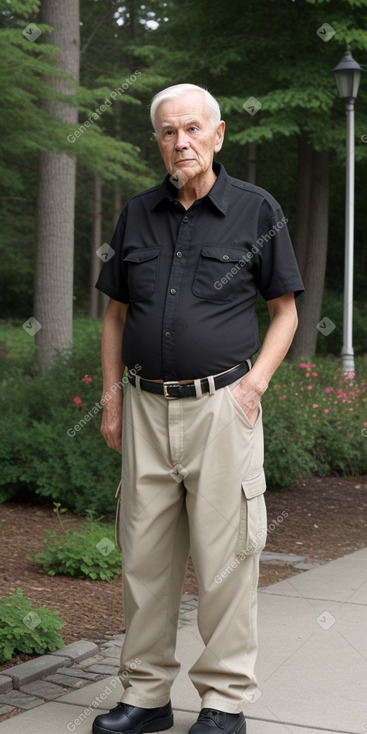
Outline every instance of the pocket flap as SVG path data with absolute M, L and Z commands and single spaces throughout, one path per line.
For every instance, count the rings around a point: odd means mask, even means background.
M 145 248 L 138 248 L 133 250 L 124 256 L 123 259 L 124 262 L 129 262 L 138 263 L 145 262 L 154 258 L 158 256 L 160 252 L 160 245 L 155 247 Z
M 262 469 L 254 475 L 253 475 L 243 480 L 241 484 L 244 493 L 247 499 L 251 499 L 255 497 L 264 493 L 266 489 L 266 481 L 265 476 L 264 469 Z
M 241 249 L 228 249 L 224 247 L 208 245 L 209 246 L 202 246 L 201 251 L 202 256 L 218 260 L 225 263 L 233 262 L 238 263 L 246 258 L 247 252 Z

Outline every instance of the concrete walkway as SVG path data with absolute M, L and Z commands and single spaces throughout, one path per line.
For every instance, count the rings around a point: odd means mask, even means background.
M 367 548 L 259 590 L 259 652 L 257 668 L 258 687 L 244 699 L 244 712 L 247 719 L 247 734 L 360 734 L 367 731 Z M 18 679 L 11 681 L 7 669 L 0 677 L 0 707 L 7 704 L 10 688 L 17 684 L 13 694 L 32 696 L 33 689 L 35 701 L 32 708 L 0 724 L 0 734 L 64 734 L 75 731 L 79 734 L 89 734 L 97 710 L 109 710 L 120 699 L 121 685 L 116 675 L 119 652 L 124 636 L 118 636 L 98 649 L 91 643 L 75 643 L 80 647 L 70 646 L 49 657 L 54 661 L 54 671 L 41 681 L 32 682 L 20 669 L 28 665 L 18 666 Z M 171 731 L 186 734 L 200 709 L 200 700 L 187 675 L 188 670 L 203 649 L 196 623 L 195 597 L 186 597 L 186 607 L 181 611 L 177 654 L 183 666 L 172 690 L 172 700 L 175 711 L 175 725 Z M 43 698 L 50 702 L 41 701 L 40 684 L 44 686 Z M 69 692 L 65 694 L 63 686 L 69 680 Z M 53 689 L 46 686 L 59 687 L 57 699 Z M 78 681 L 70 691 L 71 679 Z

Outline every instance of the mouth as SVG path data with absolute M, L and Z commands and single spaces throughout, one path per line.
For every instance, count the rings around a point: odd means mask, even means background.
M 196 162 L 196 159 L 192 158 L 184 158 L 186 159 L 181 159 L 177 161 L 176 161 L 174 165 L 177 165 L 181 163 L 192 162 Z

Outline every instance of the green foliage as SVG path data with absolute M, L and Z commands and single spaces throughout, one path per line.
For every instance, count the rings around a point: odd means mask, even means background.
M 10 660 L 15 652 L 29 654 L 35 653 L 42 654 L 55 651 L 65 646 L 59 631 L 65 623 L 61 618 L 58 612 L 50 610 L 45 605 L 33 610 L 31 601 L 23 597 L 22 589 L 18 588 L 8 596 L 0 599 L 0 662 Z
M 51 576 L 62 574 L 80 578 L 89 578 L 93 580 L 108 580 L 121 573 L 121 553 L 115 545 L 115 530 L 113 524 L 103 524 L 93 519 L 92 513 L 89 513 L 83 524 L 78 530 L 66 529 L 60 515 L 67 510 L 60 507 L 60 503 L 54 503 L 57 515 L 65 534 L 58 537 L 55 531 L 49 531 L 43 539 L 46 549 L 36 554 L 33 559 L 41 565 L 46 572 Z
M 88 293 L 88 272 L 90 265 L 90 242 L 93 215 L 86 205 L 93 201 L 93 184 L 91 173 L 100 173 L 109 187 L 109 201 L 112 202 L 114 183 L 119 181 L 126 199 L 141 190 L 157 183 L 159 176 L 144 150 L 155 145 L 148 138 L 147 103 L 155 87 L 164 84 L 163 77 L 149 71 L 130 52 L 128 56 L 123 51 L 125 28 L 118 27 L 113 15 L 118 8 L 115 2 L 110 3 L 110 10 L 102 3 L 82 3 L 82 25 L 81 84 L 74 95 L 64 95 L 51 88 L 50 80 L 69 78 L 56 68 L 57 48 L 47 41 L 48 26 L 39 23 L 38 14 L 41 4 L 39 0 L 0 0 L 0 61 L 3 72 L 0 76 L 0 94 L 4 102 L 0 110 L 0 198 L 3 211 L 0 244 L 0 257 L 4 266 L 0 276 L 0 307 L 2 315 L 26 319 L 32 311 L 33 267 L 36 235 L 35 218 L 37 187 L 37 155 L 41 151 L 65 152 L 79 159 L 78 175 L 86 182 L 86 189 L 77 201 L 76 234 L 76 251 L 84 253 L 84 258 L 77 260 L 76 285 Z M 64 122 L 50 112 L 54 100 L 79 108 L 79 122 L 75 125 Z M 139 69 L 139 76 L 129 85 L 129 89 L 111 99 L 111 93 L 133 75 Z M 31 22 L 41 30 L 41 35 L 32 42 L 22 33 Z M 106 241 L 110 239 L 113 227 L 108 207 L 104 209 Z M 145 124 L 141 134 L 137 113 L 139 109 Z M 103 79 L 97 78 L 103 68 Z M 109 106 L 102 106 L 107 97 Z M 95 45 L 89 47 L 92 37 Z
M 343 339 L 343 294 L 331 290 L 326 288 L 324 294 L 322 309 L 322 317 L 328 317 L 335 325 L 333 331 L 326 337 L 319 331 L 317 343 L 316 359 L 320 356 L 334 355 L 339 356 L 341 352 Z M 366 353 L 367 335 L 367 304 L 361 290 L 359 299 L 354 301 L 353 308 L 353 343 L 355 355 L 362 356 Z M 257 312 L 259 325 L 260 339 L 263 341 L 269 322 L 268 310 L 265 301 L 260 298 L 258 303 Z
M 367 473 L 367 427 L 366 415 L 367 393 L 367 358 L 356 359 L 357 377 L 343 375 L 339 361 L 328 358 L 315 358 L 315 363 L 298 365 L 285 363 L 279 368 L 263 398 L 265 447 L 265 469 L 269 486 L 287 486 L 311 472 L 318 476 L 341 475 L 362 475 Z
M 100 402 L 102 383 L 100 360 L 101 321 L 79 319 L 75 328 L 75 346 L 73 356 L 42 376 L 32 375 L 30 364 L 24 356 L 25 350 L 32 348 L 32 340 L 19 325 L 16 329 L 20 345 L 19 358 L 10 356 L 0 362 L 0 407 L 2 418 L 0 425 L 0 456 L 2 467 L 0 487 L 5 499 L 20 495 L 30 500 L 60 500 L 75 512 L 83 512 L 87 509 L 112 516 L 115 510 L 115 489 L 119 481 L 121 456 L 108 448 L 100 432 L 102 409 Z M 16 344 L 10 340 L 9 354 L 17 354 Z

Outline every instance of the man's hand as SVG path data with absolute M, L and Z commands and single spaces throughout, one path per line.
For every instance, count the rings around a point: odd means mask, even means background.
M 267 387 L 266 383 L 260 386 L 254 383 L 248 372 L 242 379 L 231 391 L 232 395 L 238 403 L 250 422 L 252 426 L 254 426 L 260 413 L 260 400 Z
M 121 453 L 122 453 L 122 404 L 117 405 L 108 403 L 104 406 L 102 418 L 101 431 L 109 447 Z

